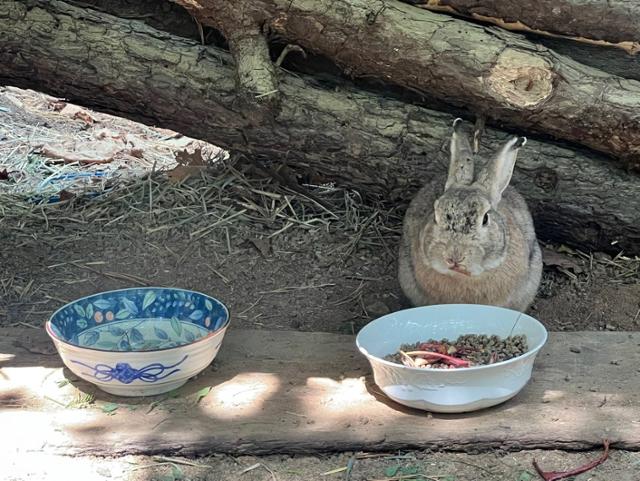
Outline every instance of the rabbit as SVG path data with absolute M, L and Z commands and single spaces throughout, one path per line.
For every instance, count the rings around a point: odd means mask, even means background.
M 523 312 L 527 310 L 537 293 L 542 273 L 542 255 L 536 236 L 532 218 L 524 198 L 509 184 L 513 171 L 518 150 L 526 144 L 526 137 L 512 137 L 490 161 L 476 173 L 470 143 L 461 126 L 461 119 L 455 119 L 450 144 L 450 164 L 443 194 L 439 195 L 435 184 L 427 184 L 414 196 L 404 217 L 402 238 L 400 243 L 398 275 L 401 288 L 408 300 L 415 306 L 459 303 L 493 305 Z

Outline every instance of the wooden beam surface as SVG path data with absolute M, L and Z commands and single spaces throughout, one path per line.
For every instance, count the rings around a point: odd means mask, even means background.
M 463 415 L 440 415 L 406 409 L 386 399 L 372 382 L 368 363 L 355 347 L 353 336 L 286 331 L 229 330 L 215 363 L 169 398 L 125 399 L 106 395 L 84 382 L 74 381 L 64 385 L 67 372 L 43 332 L 31 329 L 0 329 L 0 423 L 5 434 L 0 441 L 0 453 L 31 450 L 79 455 L 240 453 L 251 454 L 428 448 L 473 452 L 491 448 L 514 449 L 536 448 L 581 449 L 600 445 L 604 437 L 610 438 L 614 447 L 640 449 L 640 374 L 637 361 L 640 333 L 608 332 L 551 333 L 548 343 L 537 359 L 532 380 L 519 395 L 501 406 Z M 81 409 L 81 393 L 94 393 L 95 403 Z M 199 391 L 210 386 L 212 391 L 198 401 Z

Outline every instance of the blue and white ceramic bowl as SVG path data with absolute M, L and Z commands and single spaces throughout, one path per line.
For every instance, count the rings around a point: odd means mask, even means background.
M 189 290 L 150 287 L 126 289 L 104 292 L 83 298 L 67 304 L 53 314 L 46 324 L 46 329 L 65 365 L 77 376 L 112 394 L 122 396 L 147 396 L 161 394 L 180 387 L 210 364 L 217 354 L 229 323 L 229 312 L 224 304 L 212 297 Z
M 535 358 L 548 339 L 547 331 L 541 323 L 531 316 L 508 309 L 490 306 L 465 304 L 451 304 L 419 307 L 391 313 L 369 323 L 357 334 L 356 345 L 371 363 L 376 384 L 393 400 L 410 407 L 434 412 L 453 413 L 469 412 L 499 404 L 515 396 L 530 380 Z M 427 369 L 410 367 L 385 360 L 384 356 L 396 352 L 401 344 L 444 338 L 453 339 L 466 334 L 496 335 L 504 338 L 510 335 L 526 335 L 529 350 L 520 356 L 494 364 L 455 369 Z

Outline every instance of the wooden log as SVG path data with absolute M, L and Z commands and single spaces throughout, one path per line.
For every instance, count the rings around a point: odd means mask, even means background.
M 571 58 L 578 62 L 617 76 L 629 79 L 640 81 L 640 55 L 630 55 L 618 49 L 613 49 L 601 46 L 577 42 L 570 42 L 556 38 L 548 38 L 536 36 L 535 41 L 536 41 L 560 54 Z
M 402 0 L 408 3 L 433 11 L 449 13 L 496 25 L 509 30 L 523 32 L 530 32 L 552 37 L 568 39 L 578 42 L 619 48 L 630 54 L 640 53 L 640 3 L 634 0 L 616 0 L 612 1 L 592 0 L 539 0 L 528 5 L 510 0 Z
M 204 36 L 207 41 L 210 32 L 201 31 L 196 20 L 182 7 L 169 1 L 147 0 L 68 0 L 69 4 L 82 8 L 88 8 L 102 12 L 117 15 L 120 19 L 139 20 L 159 30 L 165 31 L 183 37 L 202 42 Z
M 226 37 L 241 25 L 259 25 L 277 35 L 312 52 L 326 56 L 342 68 L 346 74 L 355 77 L 373 77 L 444 100 L 452 105 L 469 109 L 508 126 L 549 135 L 586 146 L 622 159 L 634 168 L 640 168 L 640 82 L 622 79 L 585 66 L 528 41 L 523 36 L 495 28 L 490 28 L 431 12 L 392 0 L 375 6 L 368 0 L 321 0 L 292 2 L 288 0 L 174 0 L 189 10 L 201 22 L 219 29 Z
M 530 382 L 515 398 L 501 405 L 467 414 L 432 414 L 404 407 L 388 399 L 374 383 L 367 360 L 357 351 L 353 336 L 322 333 L 257 330 L 229 330 L 213 366 L 183 386 L 174 398 L 120 398 L 107 395 L 86 382 L 77 380 L 63 365 L 43 330 L 0 328 L 0 401 L 13 406 L 0 409 L 0 423 L 7 435 L 0 437 L 0 452 L 31 451 L 71 455 L 116 456 L 130 454 L 200 455 L 214 452 L 236 454 L 313 453 L 331 451 L 392 451 L 410 449 L 433 449 L 474 452 L 496 449 L 585 449 L 601 447 L 604 436 L 610 438 L 613 448 L 640 450 L 640 432 L 637 428 L 640 397 L 637 387 L 640 378 L 635 362 L 640 332 L 592 332 L 550 333 L 549 341 L 537 357 Z M 81 393 L 95 394 L 95 404 L 83 409 L 64 407 Z M 209 387 L 207 395 L 198 401 L 198 392 Z M 103 412 L 104 405 L 109 405 L 113 415 Z M 73 383 L 60 387 L 66 376 Z
M 313 79 L 279 72 L 279 108 L 270 120 L 255 122 L 255 109 L 243 101 L 235 82 L 236 71 L 230 54 L 152 28 L 136 20 L 125 20 L 94 10 L 82 9 L 61 1 L 0 0 L 0 83 L 38 89 L 99 110 L 183 132 L 263 162 L 289 165 L 304 180 L 333 181 L 359 189 L 363 194 L 405 204 L 423 183 L 445 172 L 448 160 L 447 146 L 453 116 L 348 86 L 327 87 Z M 531 139 L 520 154 L 514 181 L 531 205 L 540 237 L 588 249 L 640 252 L 640 180 L 597 154 L 549 142 Z M 491 152 L 508 134 L 489 129 L 482 139 L 482 153 Z

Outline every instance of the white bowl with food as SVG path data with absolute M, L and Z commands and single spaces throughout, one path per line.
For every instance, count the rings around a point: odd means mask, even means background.
M 449 304 L 412 308 L 388 314 L 369 323 L 357 334 L 356 345 L 370 362 L 375 382 L 388 397 L 401 404 L 426 411 L 445 413 L 457 413 L 473 411 L 499 404 L 515 396 L 530 380 L 536 356 L 547 340 L 548 334 L 543 324 L 529 315 L 508 309 L 491 306 L 466 304 Z M 400 352 L 402 347 L 408 348 L 411 352 Z

